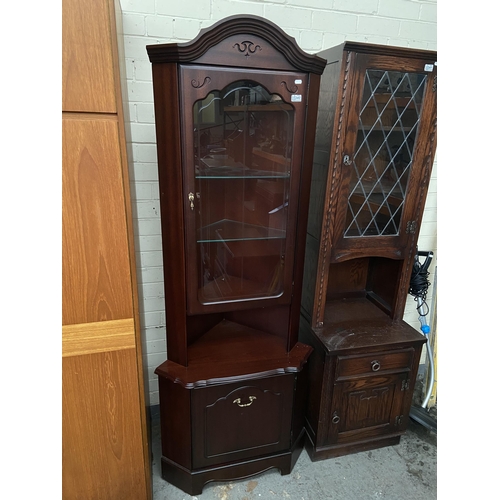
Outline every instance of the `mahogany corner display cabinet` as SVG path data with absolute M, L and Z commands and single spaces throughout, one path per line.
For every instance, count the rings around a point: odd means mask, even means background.
M 418 237 L 435 152 L 437 123 L 436 100 L 437 81 L 436 52 L 360 43 L 347 42 L 317 54 L 328 61 L 321 79 L 308 224 L 299 340 L 315 348 L 308 362 L 308 400 L 306 414 L 306 447 L 313 461 L 396 444 L 407 427 L 418 366 L 425 337 L 403 320 Z
M 320 79 L 326 60 L 306 53 L 276 25 L 256 16 L 233 16 L 218 22 L 188 43 L 151 45 L 146 47 L 152 65 L 160 195 L 167 333 L 167 360 L 155 370 L 159 380 L 163 478 L 191 495 L 200 494 L 205 483 L 242 478 L 273 468 L 289 474 L 302 448 L 304 439 L 305 367 L 312 348 L 298 341 L 305 241 Z

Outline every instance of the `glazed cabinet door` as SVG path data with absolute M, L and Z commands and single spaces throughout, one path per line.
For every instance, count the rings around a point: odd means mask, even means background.
M 368 252 L 372 255 L 376 255 L 399 258 L 408 242 L 409 236 L 417 230 L 416 216 L 420 194 L 424 188 L 422 176 L 423 166 L 430 159 L 433 152 L 428 139 L 436 103 L 435 81 L 436 71 L 435 60 L 408 59 L 372 54 L 355 54 L 349 107 L 340 159 L 340 191 L 342 195 L 337 206 L 333 243 L 334 257 L 353 251 Z
M 291 297 L 297 210 L 303 144 L 301 140 L 303 134 L 306 103 L 300 90 L 307 88 L 307 74 L 253 70 L 251 78 L 246 70 L 181 65 L 180 78 L 183 85 L 181 92 L 182 116 L 185 241 L 187 257 L 186 274 L 188 313 L 216 312 L 275 304 L 288 304 Z

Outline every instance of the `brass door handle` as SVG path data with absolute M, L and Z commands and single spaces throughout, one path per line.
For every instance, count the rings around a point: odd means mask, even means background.
M 337 413 L 338 412 L 334 412 L 333 418 L 332 419 L 332 423 L 334 424 L 338 424 L 340 422 L 340 418 Z
M 237 404 L 240 407 L 247 407 L 251 405 L 256 398 L 255 396 L 249 396 L 249 402 L 247 403 L 243 403 L 241 402 L 241 398 L 238 398 L 233 401 L 233 404 Z
M 188 195 L 188 199 L 190 202 L 190 206 L 191 210 L 194 210 L 194 199 L 195 197 L 193 193 L 191 191 Z

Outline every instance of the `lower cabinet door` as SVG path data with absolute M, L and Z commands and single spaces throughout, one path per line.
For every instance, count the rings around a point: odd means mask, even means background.
M 339 444 L 374 438 L 375 437 L 396 432 L 402 427 L 404 417 L 402 413 L 404 397 L 406 393 L 404 389 L 407 378 L 407 372 L 398 374 L 378 375 L 337 382 L 334 386 L 328 435 L 328 444 Z
M 295 374 L 267 378 L 205 388 L 193 389 L 192 397 L 193 467 L 197 468 L 256 457 L 290 448 L 292 412 Z

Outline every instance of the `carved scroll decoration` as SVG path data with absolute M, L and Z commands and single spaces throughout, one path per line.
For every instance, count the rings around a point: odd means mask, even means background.
M 249 57 L 250 55 L 255 53 L 257 50 L 261 51 L 262 49 L 260 45 L 255 45 L 254 42 L 246 40 L 247 41 L 243 41 L 240 43 L 235 43 L 232 48 L 237 48 L 240 53 L 244 53 L 245 57 Z
M 194 88 L 198 88 L 197 89 L 202 87 L 206 84 L 211 82 L 211 78 L 207 76 L 207 78 L 206 76 L 201 84 L 199 81 L 200 80 L 194 80 L 196 79 L 191 80 L 191 84 Z
M 293 94 L 297 92 L 299 86 L 295 85 L 290 89 L 285 81 L 282 81 L 281 84 L 282 87 L 283 85 L 288 92 Z

